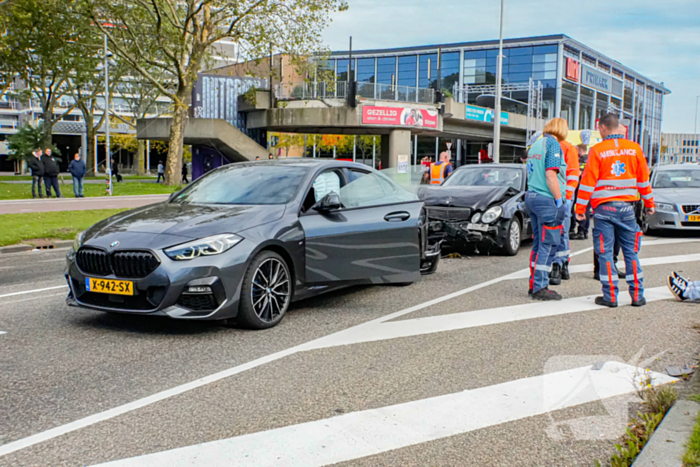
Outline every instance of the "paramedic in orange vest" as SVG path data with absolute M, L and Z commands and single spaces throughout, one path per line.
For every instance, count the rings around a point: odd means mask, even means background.
M 628 284 L 633 306 L 639 307 L 645 305 L 642 271 L 638 256 L 641 245 L 641 233 L 636 221 L 635 204 L 639 194 L 649 215 L 655 212 L 651 186 L 649 180 L 649 169 L 641 147 L 636 143 L 625 139 L 617 115 L 608 112 L 599 120 L 599 131 L 604 140 L 590 149 L 587 164 L 581 179 L 576 207 L 577 219 L 583 220 L 588 203 L 592 205 L 594 222 L 593 235 L 595 252 L 598 254 L 603 295 L 595 299 L 596 304 L 615 308 L 618 304 L 618 277 L 613 257 L 616 240 L 620 245 L 625 259 L 625 278 Z
M 570 280 L 569 268 L 570 250 L 570 244 L 569 233 L 571 225 L 572 213 L 572 206 L 579 181 L 580 173 L 578 151 L 574 146 L 565 140 L 559 142 L 562 148 L 567 168 L 566 171 L 566 188 L 565 203 L 567 210 L 560 242 L 556 252 L 550 275 L 550 285 L 557 285 L 561 284 L 561 280 Z
M 439 162 L 432 164 L 430 170 L 430 183 L 435 185 L 439 185 L 454 171 L 449 161 L 449 154 L 446 152 L 442 152 L 439 157 Z

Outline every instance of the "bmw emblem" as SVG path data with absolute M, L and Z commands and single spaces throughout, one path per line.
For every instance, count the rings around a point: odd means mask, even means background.
M 113 242 L 112 242 L 110 246 L 113 247 L 117 247 L 120 243 L 119 241 L 115 241 Z

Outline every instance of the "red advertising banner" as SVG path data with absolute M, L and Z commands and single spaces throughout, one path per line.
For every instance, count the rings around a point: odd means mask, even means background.
M 566 69 L 565 78 L 578 82 L 580 78 L 580 71 L 579 62 L 573 59 L 574 58 L 567 57 L 566 62 Z
M 362 106 L 362 123 L 368 125 L 406 126 L 411 127 L 437 128 L 438 124 L 438 114 L 437 110 L 432 110 L 418 109 L 407 107 L 392 107 Z

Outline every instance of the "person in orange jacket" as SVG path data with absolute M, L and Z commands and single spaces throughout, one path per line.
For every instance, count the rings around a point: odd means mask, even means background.
M 642 306 L 646 304 L 644 296 L 643 275 L 638 255 L 641 245 L 641 232 L 637 224 L 634 207 L 639 194 L 649 214 L 653 214 L 655 205 L 649 179 L 650 171 L 641 147 L 636 143 L 625 139 L 616 114 L 608 113 L 599 120 L 599 131 L 604 140 L 591 148 L 585 170 L 581 179 L 576 207 L 577 219 L 583 220 L 588 203 L 592 204 L 594 224 L 593 235 L 595 253 L 598 254 L 603 296 L 595 298 L 595 303 L 602 306 L 614 307 L 618 305 L 618 277 L 613 258 L 614 247 L 616 240 L 620 244 L 625 260 L 625 278 L 628 284 L 633 306 Z
M 569 232 L 571 227 L 572 211 L 572 205 L 579 182 L 580 173 L 578 151 L 574 146 L 565 140 L 560 142 L 564 155 L 566 166 L 566 188 L 565 203 L 567 210 L 563 226 L 560 243 L 556 251 L 551 273 L 550 274 L 550 285 L 560 285 L 561 281 L 570 279 L 570 274 L 568 269 L 570 256 L 570 245 Z

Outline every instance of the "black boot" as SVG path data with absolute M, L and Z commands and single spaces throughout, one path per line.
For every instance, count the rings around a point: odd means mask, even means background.
M 559 285 L 561 284 L 562 276 L 562 272 L 561 265 L 557 263 L 553 263 L 549 278 L 549 284 L 552 285 Z
M 615 302 L 607 301 L 603 296 L 599 296 L 595 298 L 595 304 L 612 308 L 614 308 L 618 306 L 617 302 Z M 640 306 L 642 305 L 638 305 L 636 306 Z
M 567 260 L 565 263 L 563 263 L 561 274 L 561 279 L 564 280 L 570 280 L 569 263 Z
M 545 288 L 536 292 L 531 296 L 533 300 L 548 301 L 555 301 L 562 300 L 562 296 L 554 291 L 547 288 Z

